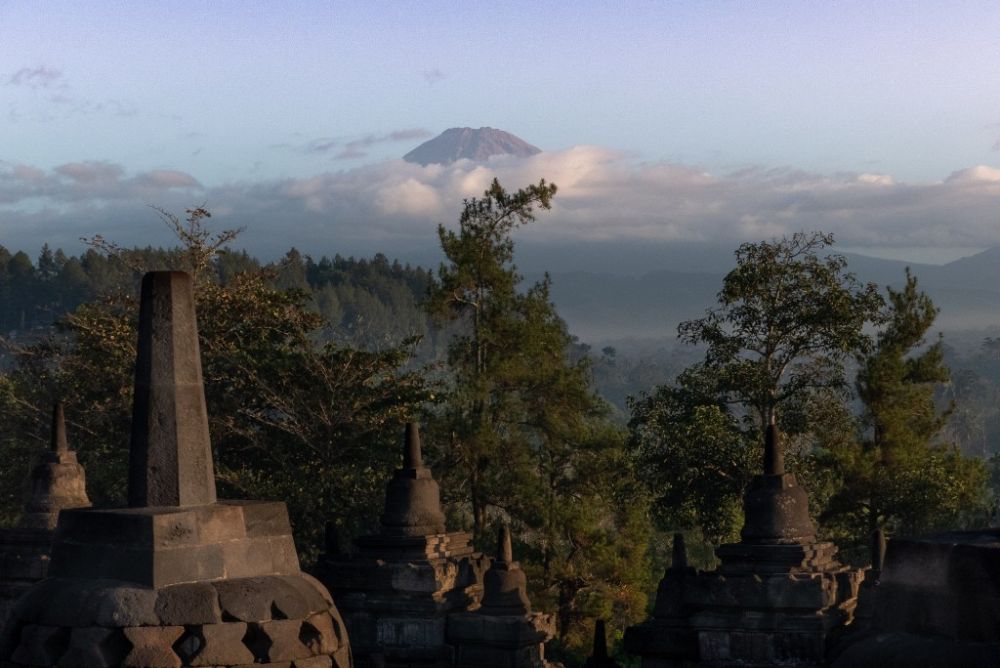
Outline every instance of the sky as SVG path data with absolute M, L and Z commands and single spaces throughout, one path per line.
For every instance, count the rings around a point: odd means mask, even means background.
M 512 188 L 545 178 L 561 187 L 553 211 L 528 234 L 541 241 L 735 243 L 813 229 L 832 231 L 844 249 L 920 261 L 943 261 L 1000 244 L 1000 44 L 1000 4 L 993 2 L 492 2 L 257 2 L 0 0 L 0 245 L 34 251 L 44 242 L 78 252 L 81 238 L 101 235 L 127 245 L 170 242 L 151 205 L 177 213 L 205 204 L 220 227 L 246 227 L 238 242 L 263 257 L 280 255 L 292 244 L 311 254 L 363 253 L 433 244 L 435 225 L 456 221 L 463 198 L 479 195 L 494 176 Z M 422 141 L 456 125 L 505 129 L 544 150 L 532 158 L 422 167 L 399 159 Z

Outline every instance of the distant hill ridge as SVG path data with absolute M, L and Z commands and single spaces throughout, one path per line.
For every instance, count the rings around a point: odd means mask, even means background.
M 402 157 L 406 161 L 423 165 L 438 164 L 446 165 L 461 159 L 468 159 L 474 161 L 484 161 L 495 155 L 512 155 L 520 157 L 527 157 L 540 153 L 540 149 L 505 131 L 488 127 L 476 129 L 465 127 L 448 129 L 438 136 L 422 144 Z

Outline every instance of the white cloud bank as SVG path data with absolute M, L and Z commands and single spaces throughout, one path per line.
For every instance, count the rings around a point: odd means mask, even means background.
M 126 243 L 162 243 L 149 204 L 180 212 L 186 207 L 205 204 L 221 227 L 248 226 L 243 241 L 254 252 L 275 256 L 293 245 L 317 254 L 336 252 L 345 245 L 364 243 L 374 252 L 380 243 L 433 242 L 435 224 L 456 222 L 463 198 L 480 195 L 495 175 L 510 189 L 545 179 L 560 186 L 553 208 L 529 233 L 535 240 L 715 241 L 729 243 L 773 237 L 802 229 L 832 231 L 840 244 L 857 247 L 921 247 L 990 246 L 1000 244 L 1000 168 L 981 165 L 957 171 L 937 183 L 901 183 L 889 175 L 862 173 L 824 175 L 789 169 L 752 168 L 717 176 L 687 165 L 637 162 L 629 156 L 600 147 L 580 146 L 563 151 L 542 153 L 529 158 L 497 157 L 479 165 L 468 161 L 423 167 L 397 160 L 300 179 L 241 182 L 205 187 L 193 175 L 168 169 L 129 175 L 123 167 L 105 162 L 72 163 L 47 170 L 28 165 L 0 163 L 0 245 L 31 249 L 46 243 L 71 247 L 78 237 L 97 234 Z

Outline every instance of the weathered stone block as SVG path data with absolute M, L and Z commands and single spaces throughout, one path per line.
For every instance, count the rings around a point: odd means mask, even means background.
M 202 646 L 186 663 L 192 667 L 211 666 L 227 666 L 252 662 L 255 657 L 243 641 L 247 631 L 247 624 L 242 622 L 230 622 L 232 623 L 207 624 L 199 628 L 198 632 L 202 642 Z
M 132 647 L 122 663 L 123 668 L 181 668 L 182 664 L 180 658 L 173 649 L 173 644 L 184 635 L 184 626 L 125 627 L 124 633 Z
M 248 638 L 248 643 L 256 656 L 267 661 L 281 661 L 308 658 L 313 655 L 309 648 L 304 645 L 299 637 L 302 629 L 302 622 L 298 620 L 273 620 L 250 625 L 251 634 Z
M 216 590 L 212 585 L 206 582 L 174 585 L 158 590 L 155 611 L 162 625 L 186 625 L 217 624 L 223 620 Z
M 110 586 L 101 592 L 101 599 L 94 622 L 99 626 L 118 627 L 158 625 L 160 621 L 156 609 L 158 594 L 154 589 L 132 586 L 122 586 L 119 582 L 117 586 Z

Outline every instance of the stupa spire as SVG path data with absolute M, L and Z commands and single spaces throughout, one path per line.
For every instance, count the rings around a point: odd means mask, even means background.
M 419 428 L 416 423 L 411 422 L 406 424 L 404 442 L 403 469 L 415 469 L 423 467 Z
M 777 427 L 772 416 L 772 420 L 765 430 L 764 457 L 764 475 L 781 475 L 785 473 L 784 468 L 783 455 L 779 438 Z
M 57 402 L 53 405 L 51 429 L 51 451 L 58 453 L 64 453 L 69 450 L 65 424 L 64 407 L 62 402 Z

